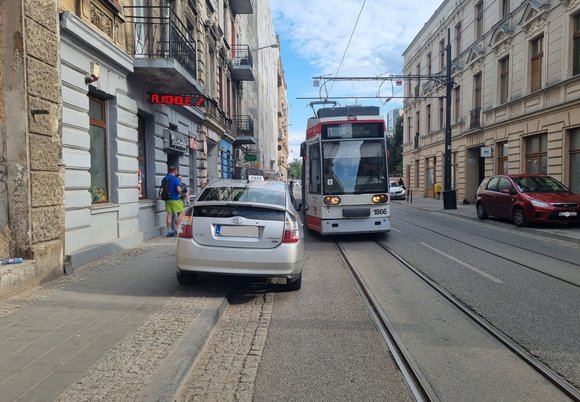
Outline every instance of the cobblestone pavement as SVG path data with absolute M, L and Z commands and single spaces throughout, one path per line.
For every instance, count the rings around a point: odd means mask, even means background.
M 268 334 L 274 299 L 274 293 L 268 293 L 263 295 L 237 296 L 233 297 L 229 306 L 216 327 L 210 339 L 186 378 L 177 396 L 175 401 L 251 401 L 253 396 L 254 383 L 261 358 Z

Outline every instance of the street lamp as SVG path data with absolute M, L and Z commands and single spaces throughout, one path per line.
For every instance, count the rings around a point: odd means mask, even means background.
M 256 49 L 256 51 L 267 48 L 278 48 L 279 46 L 279 44 L 277 43 L 276 43 L 269 45 L 260 47 Z

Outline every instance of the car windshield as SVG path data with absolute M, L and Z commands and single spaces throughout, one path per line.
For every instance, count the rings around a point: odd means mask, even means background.
M 536 177 L 521 177 L 513 179 L 518 188 L 522 192 L 532 193 L 549 192 L 568 192 L 569 190 L 564 186 L 556 180 L 550 177 L 544 176 L 538 176 Z
M 283 206 L 285 206 L 285 193 L 279 189 L 272 188 L 258 187 L 246 186 L 248 187 L 214 187 L 206 189 L 200 196 L 198 201 L 212 201 L 260 203 L 273 204 Z

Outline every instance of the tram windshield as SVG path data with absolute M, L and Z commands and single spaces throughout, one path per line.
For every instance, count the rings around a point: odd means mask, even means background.
M 323 142 L 323 194 L 357 194 L 383 192 L 388 192 L 385 141 L 381 140 L 361 140 L 327 141 Z

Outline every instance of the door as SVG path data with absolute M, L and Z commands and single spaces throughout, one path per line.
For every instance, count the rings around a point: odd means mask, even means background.
M 497 187 L 497 192 L 495 198 L 496 211 L 495 215 L 499 217 L 506 218 L 511 218 L 511 208 L 513 201 L 515 197 L 514 189 L 510 181 L 504 177 L 500 177 Z

